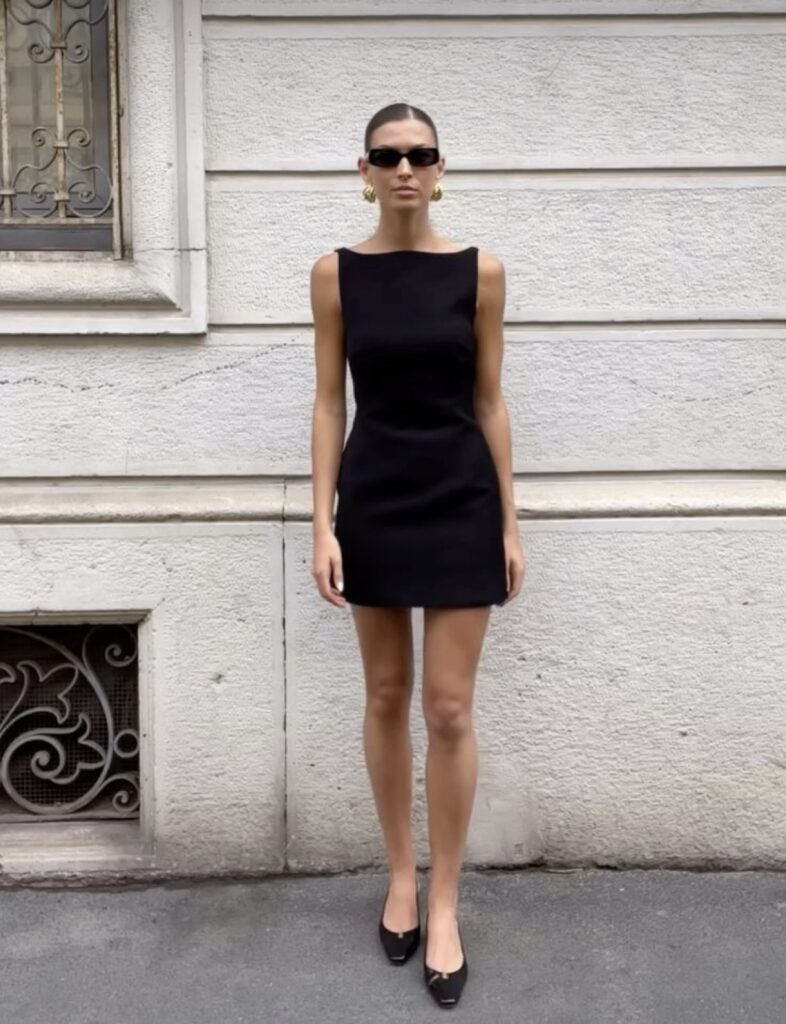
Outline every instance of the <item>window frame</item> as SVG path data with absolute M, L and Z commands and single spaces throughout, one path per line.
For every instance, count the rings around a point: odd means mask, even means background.
M 86 0 L 86 7 L 77 10 L 78 20 L 88 19 L 91 83 L 96 87 L 91 90 L 90 104 L 95 119 L 87 127 L 93 138 L 92 161 L 102 168 L 110 185 L 116 185 L 110 206 L 107 189 L 96 195 L 88 205 L 78 201 L 73 205 L 77 211 L 64 222 L 55 213 L 39 215 L 35 204 L 23 203 L 31 217 L 28 221 L 22 213 L 19 223 L 10 224 L 0 218 L 0 251 L 38 251 L 65 252 L 84 251 L 121 253 L 120 222 L 117 207 L 120 199 L 116 146 L 117 105 L 116 86 L 116 0 Z M 3 5 L 13 15 L 16 10 L 10 0 L 0 0 L 0 38 L 7 38 L 3 24 Z M 86 223 L 91 210 L 105 211 L 101 223 Z M 66 123 L 65 132 L 67 137 L 78 125 Z M 39 65 L 50 70 L 54 56 Z M 77 159 L 85 157 L 75 145 L 73 154 Z M 12 164 L 10 170 L 12 180 L 18 169 Z M 45 147 L 41 155 L 48 158 L 50 151 Z M 49 4 L 57 2 L 62 4 L 66 0 L 49 0 Z M 64 54 L 60 59 L 67 63 L 69 58 Z M 49 124 L 47 128 L 52 132 L 55 125 Z
M 0 336 L 55 334 L 204 334 L 207 329 L 207 297 L 203 113 L 201 0 L 116 0 L 117 22 L 119 177 L 122 254 L 98 251 L 0 250 Z

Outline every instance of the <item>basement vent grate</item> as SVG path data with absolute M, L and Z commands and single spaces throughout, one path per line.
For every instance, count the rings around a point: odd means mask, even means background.
M 0 822 L 42 820 L 138 818 L 139 808 L 138 640 L 136 625 L 100 623 L 71 625 L 18 626 L 0 624 Z

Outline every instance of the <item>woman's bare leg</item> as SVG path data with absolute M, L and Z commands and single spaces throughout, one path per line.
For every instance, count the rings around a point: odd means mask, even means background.
M 434 969 L 452 973 L 461 966 L 462 956 L 457 921 L 460 871 L 476 787 L 478 753 L 472 717 L 475 676 L 490 613 L 490 605 L 470 608 L 424 608 L 423 708 L 428 737 L 426 772 L 429 841 L 431 850 L 431 875 L 428 902 L 428 925 L 426 963 Z
M 364 670 L 366 697 L 363 731 L 364 755 L 386 848 L 390 873 L 390 889 L 384 912 L 384 925 L 392 931 L 410 930 L 417 925 L 416 904 L 416 863 L 412 843 L 411 813 L 412 793 L 412 749 L 410 729 L 410 710 L 414 673 L 411 609 L 351 605 Z

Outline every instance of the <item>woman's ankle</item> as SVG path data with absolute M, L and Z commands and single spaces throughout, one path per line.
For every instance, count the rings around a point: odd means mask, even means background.
M 458 895 L 455 893 L 437 893 L 429 892 L 427 905 L 429 914 L 434 917 L 447 916 L 457 916 L 458 910 Z
M 408 885 L 414 882 L 417 883 L 417 870 L 415 866 L 410 867 L 389 867 L 389 876 L 391 885 Z

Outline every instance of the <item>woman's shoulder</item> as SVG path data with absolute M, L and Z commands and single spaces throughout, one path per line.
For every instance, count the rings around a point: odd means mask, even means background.
M 502 260 L 495 254 L 489 251 L 478 249 L 478 263 L 489 270 L 504 268 Z
M 493 253 L 478 250 L 477 309 L 484 308 L 494 309 L 504 307 L 506 290 L 505 269 L 502 260 Z
M 330 252 L 325 253 L 316 258 L 311 267 L 311 275 L 312 281 L 329 280 L 336 276 L 338 264 L 338 251 L 334 250 Z
M 478 249 L 478 273 L 484 280 L 492 283 L 498 280 L 504 281 L 505 271 L 504 263 L 498 256 L 490 252 Z

